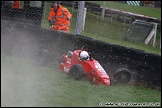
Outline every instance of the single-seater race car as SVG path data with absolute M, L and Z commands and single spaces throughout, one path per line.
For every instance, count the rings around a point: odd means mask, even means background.
M 84 45 L 81 49 L 78 49 L 72 52 L 73 51 L 67 51 L 67 53 L 62 55 L 61 62 L 62 60 L 62 62 L 58 64 L 60 69 L 61 70 L 66 73 L 70 76 L 77 80 L 81 80 L 84 77 L 86 77 L 96 84 L 103 84 L 108 86 L 119 83 L 121 84 L 125 84 L 129 82 L 130 82 L 132 76 L 131 75 L 130 71 L 126 68 L 119 68 L 114 72 L 106 72 L 99 62 L 93 58 L 91 53 L 88 50 L 88 45 Z M 54 51 L 49 52 L 51 51 L 44 49 L 42 49 L 38 51 L 37 60 L 37 64 L 43 66 L 47 65 L 47 63 L 51 60 L 53 54 L 49 54 L 53 52 Z
M 110 86 L 110 84 L 115 82 L 116 83 L 128 83 L 130 81 L 131 77 L 131 75 L 128 69 L 124 68 L 121 68 L 116 71 L 114 75 L 110 77 L 108 74 L 100 64 L 98 61 L 93 58 L 91 53 L 89 52 L 88 51 L 88 45 L 84 45 L 81 49 L 76 50 L 72 52 L 73 51 L 68 51 L 67 54 L 63 54 L 62 57 L 62 63 L 60 63 L 60 66 L 59 66 L 62 71 L 67 73 L 70 76 L 77 80 L 81 80 L 84 77 L 86 77 L 92 81 L 96 84 L 103 84 L 109 86 Z

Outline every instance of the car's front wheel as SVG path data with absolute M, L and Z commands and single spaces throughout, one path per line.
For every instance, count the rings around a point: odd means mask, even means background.
M 79 80 L 85 75 L 84 72 L 82 65 L 78 64 L 74 64 L 70 69 L 69 71 L 69 75 L 73 77 L 74 79 Z

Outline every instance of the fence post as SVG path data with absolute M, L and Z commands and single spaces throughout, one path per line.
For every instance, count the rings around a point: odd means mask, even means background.
M 76 34 L 80 35 L 82 31 L 83 27 L 83 17 L 84 11 L 85 1 L 79 1 L 78 6 L 77 18 L 76 25 Z
M 105 7 L 106 1 L 103 1 L 103 5 L 102 12 L 102 21 L 104 21 L 105 11 Z
M 161 48 L 161 31 L 160 33 L 160 50 Z
M 84 8 L 83 21 L 83 29 L 82 30 L 84 31 L 85 22 L 86 16 L 86 12 L 87 8 Z
M 153 40 L 153 47 L 155 47 L 156 37 L 157 25 L 157 23 L 155 23 L 155 29 L 154 27 L 155 32 Z
M 74 0 L 72 3 L 72 15 L 73 15 L 75 2 Z M 74 18 L 71 18 L 70 21 L 72 24 L 72 19 Z M 70 26 L 71 28 L 71 25 Z

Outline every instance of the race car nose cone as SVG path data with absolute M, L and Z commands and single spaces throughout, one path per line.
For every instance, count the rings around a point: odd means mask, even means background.
M 103 79 L 104 84 L 108 86 L 110 86 L 110 80 L 108 79 Z

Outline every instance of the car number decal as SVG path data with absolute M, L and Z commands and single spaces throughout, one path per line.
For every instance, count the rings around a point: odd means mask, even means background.
M 70 69 L 64 66 L 64 71 L 68 73 Z

